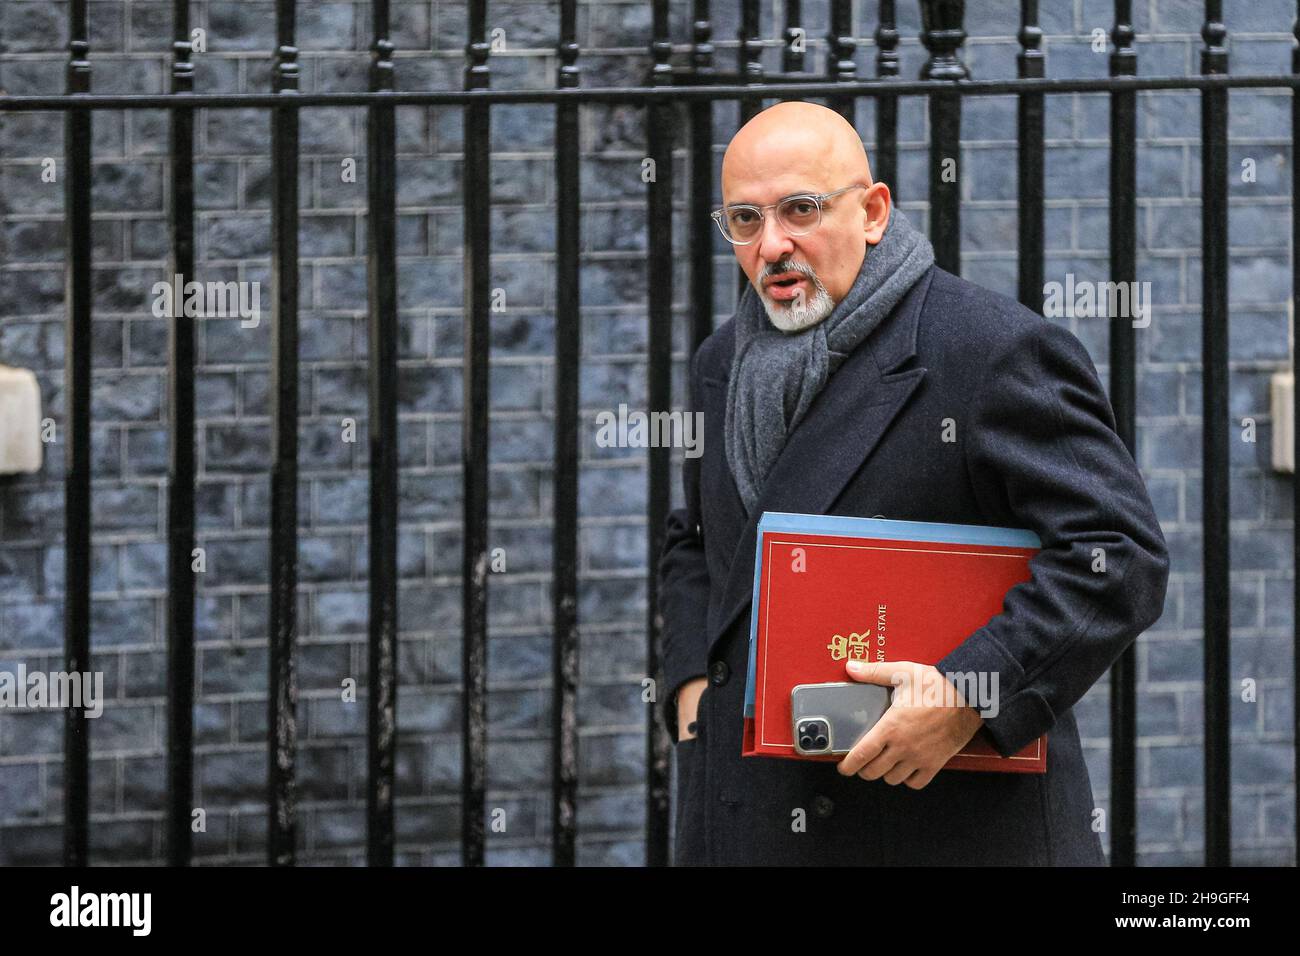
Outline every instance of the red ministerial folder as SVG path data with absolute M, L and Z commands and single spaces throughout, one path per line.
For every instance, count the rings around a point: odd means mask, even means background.
M 797 684 L 850 680 L 845 671 L 846 660 L 904 660 L 934 665 L 1001 611 L 1007 590 L 1031 577 L 1029 562 L 1042 546 L 1034 532 L 1020 529 L 851 517 L 764 512 L 759 521 L 742 755 L 837 760 L 837 755 L 806 757 L 794 751 L 790 690 Z M 983 728 L 943 769 L 1046 773 L 1046 733 L 1009 758 L 999 755 Z M 997 674 L 960 675 L 963 697 L 988 717 L 997 712 Z

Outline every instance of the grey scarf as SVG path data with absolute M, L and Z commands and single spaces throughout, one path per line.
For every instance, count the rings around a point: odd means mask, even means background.
M 753 511 L 765 479 L 791 433 L 835 369 L 860 345 L 934 262 L 933 245 L 894 207 L 881 241 L 869 247 L 854 285 L 823 321 L 797 332 L 785 333 L 773 326 L 752 284 L 745 288 L 736 314 L 734 357 L 728 386 L 725 431 L 725 452 L 747 511 Z

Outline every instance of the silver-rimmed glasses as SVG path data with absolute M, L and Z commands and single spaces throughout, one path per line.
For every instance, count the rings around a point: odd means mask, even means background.
M 734 245 L 744 245 L 753 241 L 762 232 L 765 210 L 775 207 L 778 221 L 788 234 L 795 237 L 809 234 L 820 225 L 824 201 L 852 189 L 869 187 L 863 184 L 853 184 L 828 193 L 818 194 L 799 194 L 786 197 L 778 202 L 762 206 L 743 204 L 733 204 L 714 211 L 710 214 L 726 239 Z

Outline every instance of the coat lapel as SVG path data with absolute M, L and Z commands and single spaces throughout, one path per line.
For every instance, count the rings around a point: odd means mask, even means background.
M 719 620 L 709 633 L 709 648 L 752 603 L 756 527 L 763 511 L 826 514 L 925 376 L 926 368 L 918 367 L 894 374 L 890 373 L 915 355 L 919 316 L 933 276 L 933 268 L 916 283 L 888 318 L 835 372 L 793 431 L 771 470 L 753 512 L 745 515 L 733 477 L 724 465 L 727 480 L 720 485 L 706 485 L 708 493 L 732 497 L 745 525 L 735 546 L 723 590 Z

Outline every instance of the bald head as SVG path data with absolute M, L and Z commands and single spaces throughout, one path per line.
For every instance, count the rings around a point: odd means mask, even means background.
M 732 247 L 774 326 L 786 332 L 800 332 L 827 317 L 856 280 L 869 247 L 880 241 L 889 219 L 890 196 L 887 184 L 873 182 L 866 153 L 856 129 L 837 112 L 812 102 L 781 102 L 757 114 L 735 134 L 724 155 L 721 173 L 723 206 L 743 205 L 765 207 L 760 232 L 750 241 Z M 809 229 L 794 228 L 795 236 L 781 222 L 774 204 L 798 195 L 833 195 L 820 201 L 820 223 Z
M 836 183 L 818 191 L 827 191 L 852 182 L 872 183 L 869 162 L 860 138 L 854 127 L 837 112 L 815 103 L 791 101 L 779 103 L 759 113 L 736 133 L 725 152 L 721 172 L 724 203 L 750 201 L 729 196 L 729 186 L 750 179 L 769 179 L 782 174 L 801 174 Z

